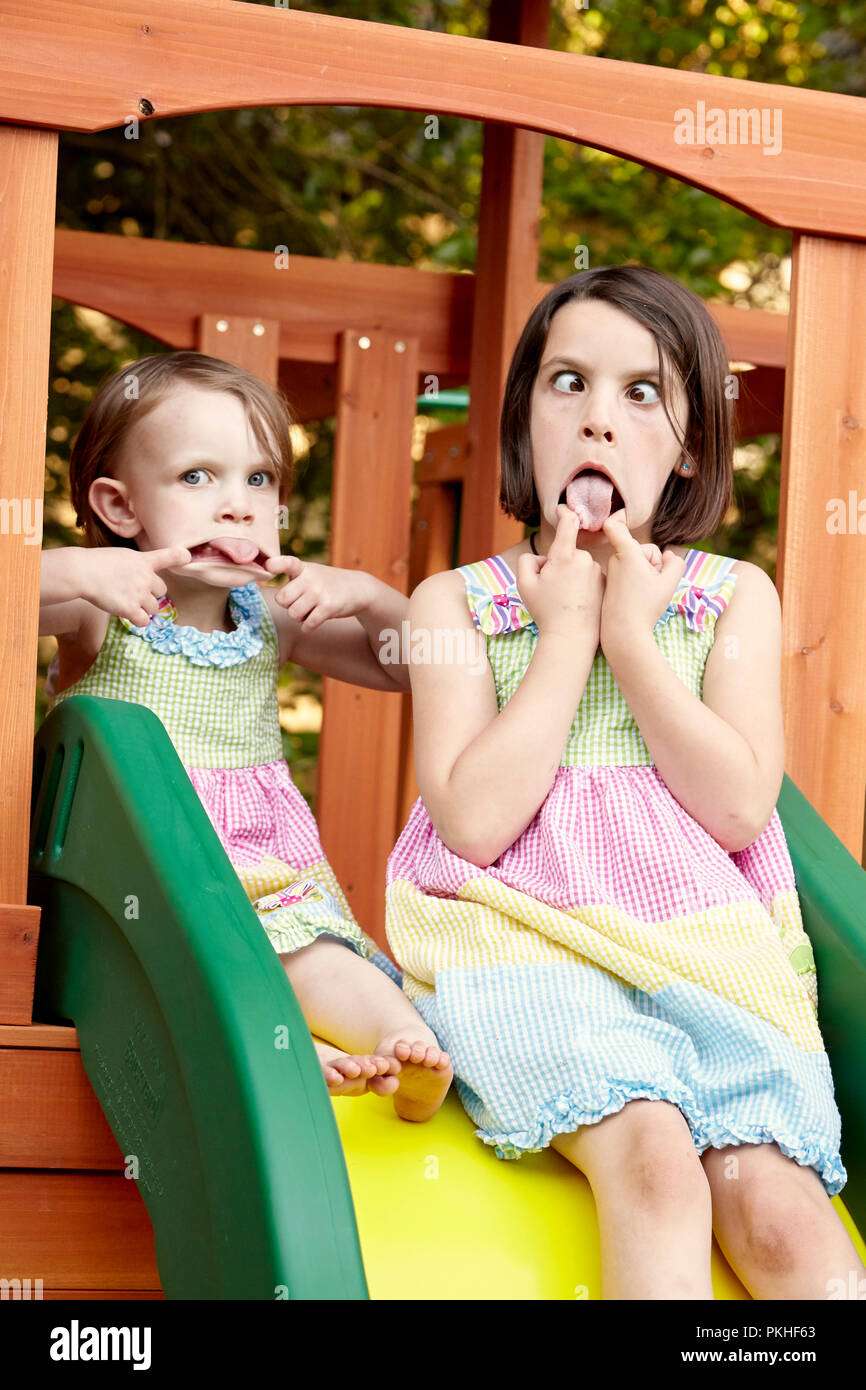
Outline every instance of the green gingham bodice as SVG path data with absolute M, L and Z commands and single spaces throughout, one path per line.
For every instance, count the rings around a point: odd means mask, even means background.
M 692 549 L 687 552 L 684 572 L 668 607 L 655 625 L 653 638 L 680 681 L 700 699 L 706 662 L 714 641 L 715 623 L 731 599 L 737 576 L 731 570 L 737 560 Z M 521 600 L 514 574 L 501 556 L 459 567 L 466 586 L 467 601 L 476 627 L 486 635 L 487 655 L 493 673 L 499 711 L 510 700 L 522 680 L 538 640 L 538 628 Z M 561 766 L 621 766 L 650 765 L 654 762 L 603 652 L 599 646 L 561 758 Z
M 202 633 L 192 627 L 175 625 L 173 608 L 167 594 L 146 627 L 136 627 L 127 620 L 111 614 L 104 642 L 93 664 L 76 682 L 57 695 L 55 704 L 81 693 L 146 705 L 160 718 L 183 764 L 189 768 L 239 768 L 273 762 L 283 757 L 276 690 L 279 666 L 277 633 L 270 612 L 257 585 L 253 582 L 229 592 L 229 609 L 236 626 L 232 632 Z

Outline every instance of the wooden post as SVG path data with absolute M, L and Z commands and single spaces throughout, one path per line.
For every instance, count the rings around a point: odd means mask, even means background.
M 57 155 L 57 133 L 0 124 L 0 478 L 0 584 L 4 609 L 3 658 L 0 667 L 0 901 L 0 1023 L 30 1023 L 40 908 L 26 905 L 34 720 L 34 697 L 41 546 Z
M 369 334 L 341 333 L 337 391 L 337 421 L 333 471 L 330 563 L 335 567 L 365 570 L 404 594 L 407 588 L 412 476 L 412 437 L 418 376 L 418 340 L 372 329 Z M 394 693 L 363 689 L 326 677 L 323 682 L 323 726 L 319 749 L 317 815 L 323 846 L 362 929 L 385 947 L 384 922 L 385 863 L 395 841 L 400 803 L 399 761 L 402 697 Z
M 199 317 L 197 328 L 197 351 L 229 361 L 255 375 L 272 387 L 276 387 L 279 373 L 279 320 L 249 317 L 233 314 L 204 313 Z
M 794 233 L 792 289 L 786 377 L 777 582 L 783 602 L 783 691 L 788 774 L 859 862 L 864 849 L 864 792 L 866 788 L 866 610 L 862 589 L 866 541 L 866 244 Z
M 544 135 L 521 128 L 487 122 L 484 127 L 482 188 L 475 276 L 468 426 L 469 446 L 460 530 L 460 563 L 470 563 L 506 549 L 523 535 L 523 527 L 500 511 L 498 499 L 499 461 L 499 413 L 508 364 L 527 315 L 537 301 L 538 228 L 543 176 Z M 545 48 L 549 46 L 550 0 L 491 0 L 489 40 Z

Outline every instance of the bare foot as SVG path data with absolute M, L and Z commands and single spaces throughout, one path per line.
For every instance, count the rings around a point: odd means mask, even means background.
M 381 1095 L 390 1094 L 397 1090 L 399 1083 L 400 1062 L 393 1056 L 374 1054 L 350 1055 L 329 1044 L 313 1042 L 322 1065 L 324 1076 L 330 1095 L 358 1096 L 369 1090 Z
M 434 1115 L 444 1100 L 453 1078 L 453 1070 L 448 1053 L 441 1051 L 433 1033 L 422 1024 L 413 1027 L 404 1027 L 382 1038 L 377 1047 L 377 1054 L 391 1055 L 398 1059 L 401 1069 L 393 1107 L 400 1118 L 415 1122 L 424 1122 Z

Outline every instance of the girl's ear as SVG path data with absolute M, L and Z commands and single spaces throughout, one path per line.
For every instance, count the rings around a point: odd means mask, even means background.
M 133 538 L 142 528 L 133 511 L 129 501 L 127 485 L 121 481 L 105 476 L 100 476 L 92 482 L 88 491 L 88 501 L 92 510 L 107 527 L 116 534 L 125 538 Z

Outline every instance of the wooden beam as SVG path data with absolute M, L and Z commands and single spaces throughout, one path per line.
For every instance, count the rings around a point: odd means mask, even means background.
M 372 331 L 364 336 L 349 331 L 342 336 L 332 494 L 330 563 L 339 568 L 365 570 L 404 594 L 407 588 L 412 476 L 411 450 L 418 365 L 418 340 Z M 385 864 L 398 832 L 401 697 L 395 693 L 363 689 L 325 676 L 323 683 L 323 723 L 319 748 L 317 814 L 323 846 L 361 927 L 387 950 L 384 928 Z
M 372 327 L 399 335 L 411 323 L 419 344 L 419 372 L 436 374 L 441 390 L 468 380 L 475 276 L 299 256 L 290 257 L 289 281 L 275 280 L 274 258 L 270 253 L 58 229 L 55 238 L 53 292 L 57 297 L 101 311 L 176 348 L 198 348 L 198 319 L 208 316 L 279 322 L 280 379 L 292 403 L 310 393 L 313 407 L 306 419 L 334 412 L 338 336 L 345 329 L 365 333 Z M 787 349 L 787 315 L 712 303 L 706 305 L 723 333 L 731 360 L 784 369 Z M 532 301 L 542 298 L 552 284 L 537 281 Z
M 0 125 L 0 441 L 0 585 L 4 606 L 4 658 L 0 666 L 0 863 L 0 903 L 14 905 L 26 903 L 34 710 L 34 673 L 36 668 L 51 299 L 57 158 L 57 134 Z
M 0 1113 L 4 1118 L 0 1131 L 0 1168 L 104 1169 L 123 1170 L 124 1159 L 85 1073 L 78 1050 L 36 1047 L 0 1047 Z
M 783 603 L 783 692 L 788 774 L 859 862 L 864 847 L 864 792 L 866 788 L 866 609 L 862 599 L 866 534 L 866 245 L 795 235 L 780 502 L 777 583 Z
M 68 1289 L 160 1290 L 161 1286 L 156 1263 L 153 1230 L 136 1182 L 119 1173 L 102 1173 L 0 1169 L 0 1269 L 7 1278 L 18 1273 L 42 1278 L 45 1288 Z
M 270 253 L 61 229 L 57 232 L 53 293 L 71 302 L 97 309 L 176 348 L 198 348 L 198 318 L 209 315 L 279 322 L 278 358 L 310 363 L 337 364 L 339 336 L 343 331 L 405 333 L 408 324 L 418 338 L 421 367 L 442 377 L 456 371 L 468 375 L 473 276 L 290 255 L 288 269 Z
M 91 131 L 118 128 L 133 119 L 160 118 L 199 111 L 281 105 L 361 105 L 493 121 L 560 136 L 615 153 L 707 190 L 772 225 L 866 240 L 866 151 L 863 144 L 863 100 L 856 97 L 586 56 L 275 7 L 211 0 L 204 8 L 182 0 L 149 0 L 145 12 L 117 0 L 54 0 L 50 7 L 34 7 L 30 0 L 0 0 L 3 34 L 0 52 L 0 119 L 53 128 Z M 701 102 L 705 116 L 720 109 L 726 143 L 715 143 L 701 123 Z M 736 113 L 754 111 L 767 128 L 750 141 L 739 126 Z M 691 143 L 678 143 L 682 110 L 691 113 L 695 126 Z

